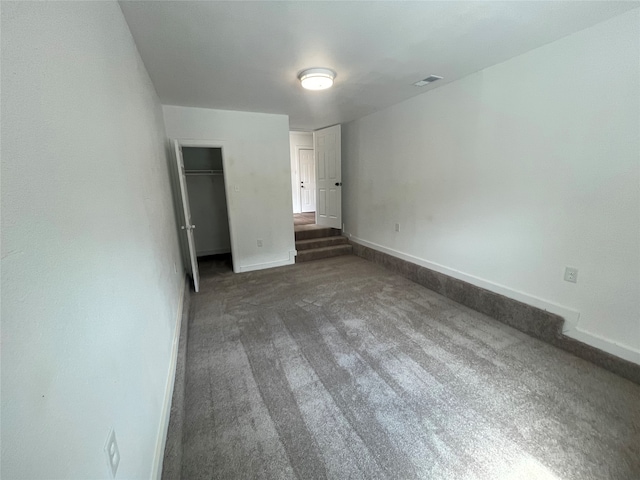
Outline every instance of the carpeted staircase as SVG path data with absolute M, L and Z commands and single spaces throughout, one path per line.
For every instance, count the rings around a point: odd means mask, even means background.
M 352 247 L 348 242 L 347 238 L 341 235 L 340 230 L 314 225 L 295 225 L 295 232 L 296 248 L 297 252 L 296 263 L 349 254 L 352 254 Z

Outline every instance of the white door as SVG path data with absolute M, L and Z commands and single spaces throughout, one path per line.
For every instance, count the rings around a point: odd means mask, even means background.
M 341 142 L 341 125 L 337 125 L 313 132 L 316 163 L 316 224 L 327 227 L 341 229 Z
M 196 226 L 191 224 L 191 217 L 188 194 L 186 180 L 182 150 L 178 140 L 174 140 L 174 145 L 178 170 L 181 196 L 184 215 L 184 220 L 185 224 L 180 227 L 186 233 L 191 267 L 190 271 L 194 284 L 195 293 L 199 291 L 199 274 L 194 237 L 193 230 Z
M 315 170 L 314 151 L 310 149 L 299 149 L 299 156 L 300 188 L 300 198 L 301 212 L 316 212 L 316 185 L 315 178 L 316 174 Z

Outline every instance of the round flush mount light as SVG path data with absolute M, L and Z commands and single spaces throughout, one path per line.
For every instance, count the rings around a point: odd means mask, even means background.
M 333 84 L 336 74 L 336 73 L 329 69 L 323 68 L 313 68 L 302 71 L 298 76 L 303 88 L 310 90 L 322 90 L 330 88 Z

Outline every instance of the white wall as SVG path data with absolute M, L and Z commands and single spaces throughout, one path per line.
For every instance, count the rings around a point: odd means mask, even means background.
M 301 147 L 313 149 L 313 132 L 302 132 L 292 131 L 289 136 L 290 140 L 291 179 L 293 210 L 294 213 L 301 213 L 300 194 L 299 186 L 300 186 L 299 161 L 297 151 Z
M 150 479 L 157 441 L 163 439 L 164 403 L 183 279 L 170 187 L 163 122 L 158 98 L 140 59 L 117 2 L 2 2 L 2 273 L 2 335 L 1 476 L 5 479 L 88 479 L 109 478 L 103 447 L 110 428 L 114 426 L 121 456 L 117 478 Z
M 344 214 L 347 232 L 371 245 L 476 284 L 568 316 L 570 335 L 640 364 L 640 160 L 640 134 L 639 9 L 635 10 L 344 126 L 343 130 Z M 579 268 L 577 285 L 563 281 L 565 265 Z M 394 232 L 394 223 L 401 223 L 400 233 Z
M 288 127 L 288 116 L 281 115 L 228 111 L 210 109 L 170 106 L 163 106 L 164 116 L 167 134 L 171 139 L 202 140 L 223 144 L 224 172 L 228 198 L 228 208 L 234 269 L 239 272 L 267 268 L 294 263 L 294 240 L 291 196 Z M 257 240 L 262 240 L 263 246 L 257 247 Z

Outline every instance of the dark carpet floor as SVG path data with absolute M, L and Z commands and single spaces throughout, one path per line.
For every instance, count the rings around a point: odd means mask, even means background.
M 353 255 L 258 272 L 231 274 L 228 265 L 213 262 L 202 266 L 201 294 L 193 295 L 186 362 L 185 421 L 182 439 L 182 479 L 423 479 L 630 480 L 640 478 L 640 386 L 457 304 L 399 276 Z

